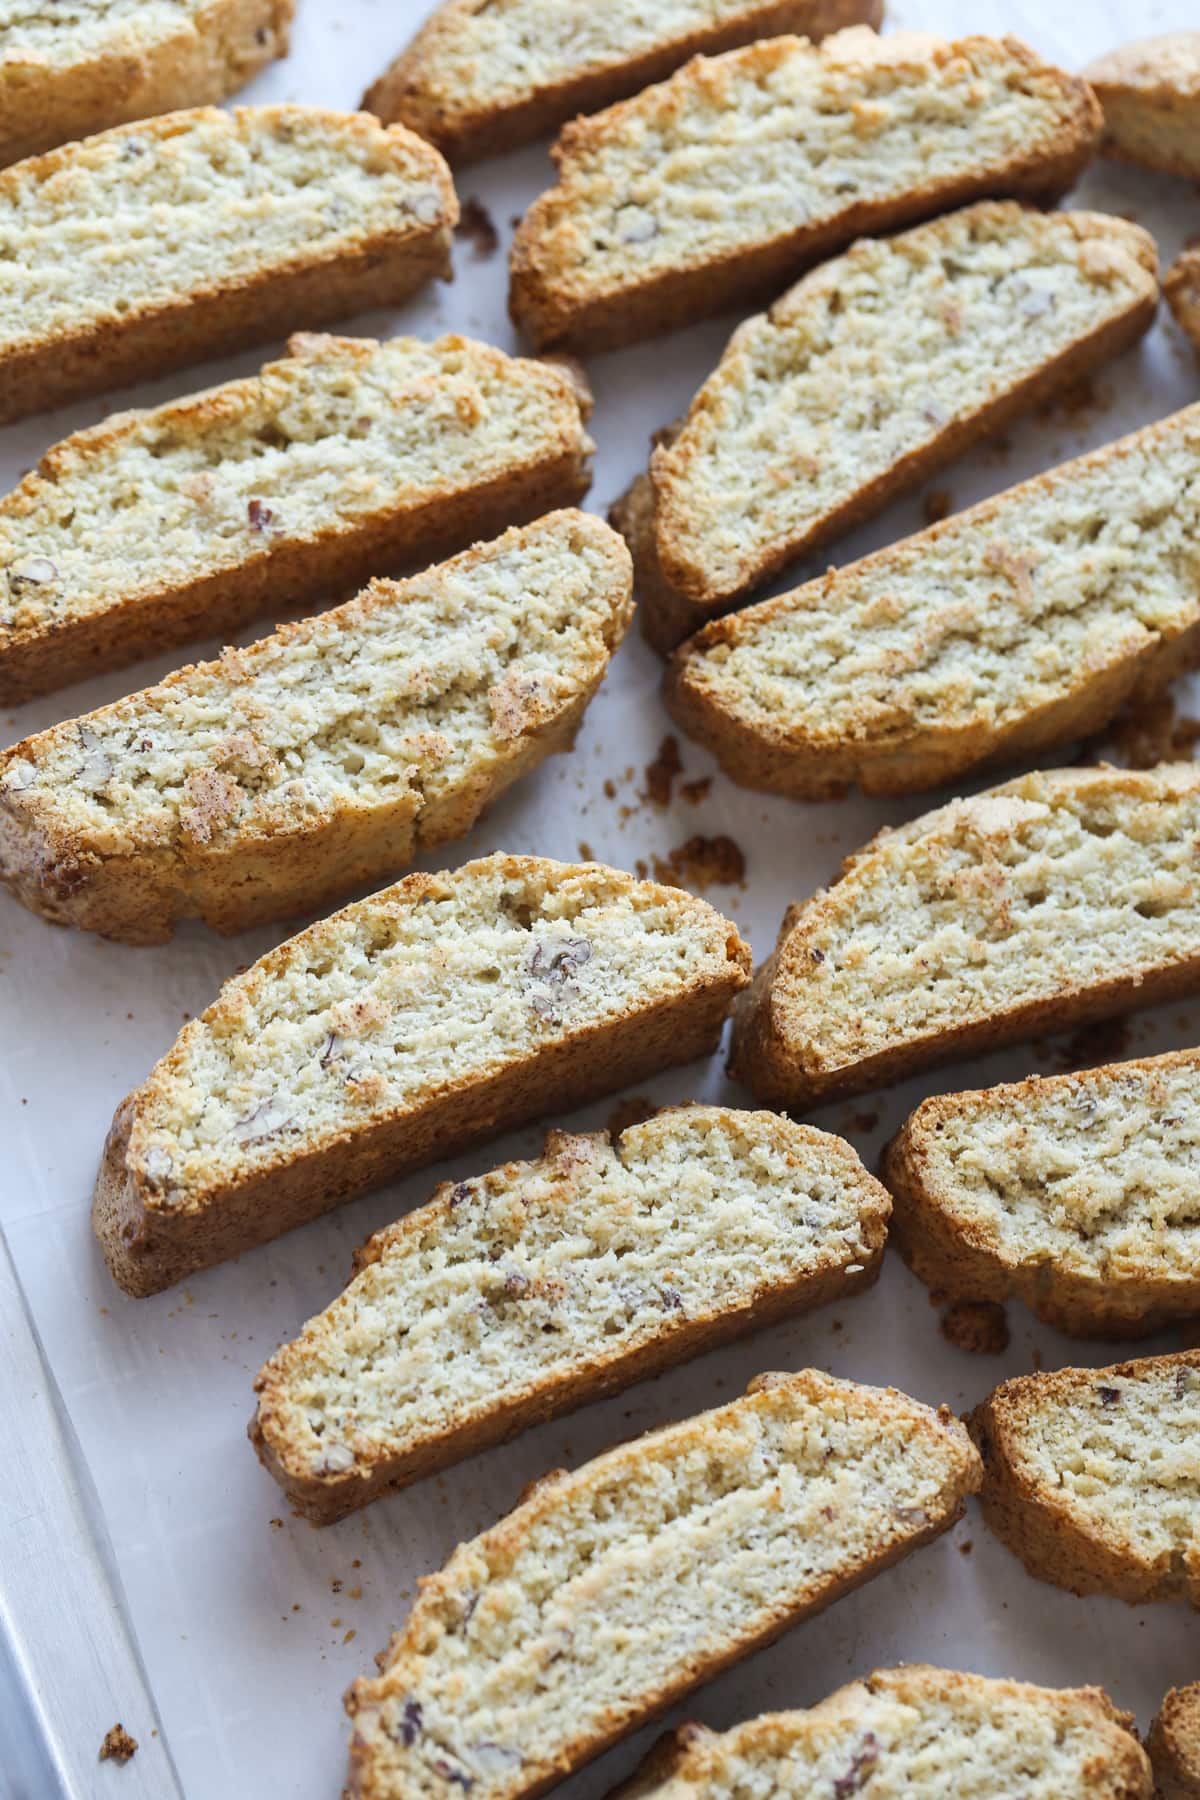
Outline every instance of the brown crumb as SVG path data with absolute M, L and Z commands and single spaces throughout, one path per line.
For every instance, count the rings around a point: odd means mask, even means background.
M 746 867 L 744 853 L 729 836 L 721 835 L 711 838 L 695 835 L 683 844 L 672 849 L 665 859 L 655 855 L 653 861 L 655 878 L 664 883 L 704 892 L 710 885 L 726 885 L 744 887 Z
M 271 1528 L 277 1530 L 283 1529 L 284 1523 L 282 1517 L 274 1517 L 268 1522 Z
M 644 773 L 646 785 L 643 798 L 660 807 L 667 807 L 671 802 L 674 779 L 683 770 L 677 740 L 672 734 L 662 738 L 656 759 L 646 766 Z
M 647 863 L 644 859 L 638 858 L 635 863 L 634 867 L 637 878 L 644 881 L 647 877 L 649 872 Z
M 960 1554 L 966 1556 L 971 1554 L 973 1549 L 973 1540 L 965 1539 L 957 1546 Z
M 997 1302 L 962 1300 L 949 1305 L 940 1322 L 941 1335 L 952 1345 L 970 1353 L 991 1355 L 1001 1353 L 1009 1344 L 1009 1331 L 1004 1307 Z
M 104 1738 L 99 1753 L 99 1760 L 114 1760 L 121 1764 L 127 1763 L 136 1753 L 139 1747 L 137 1741 L 126 1730 L 119 1721 L 109 1729 Z
M 632 1095 L 621 1100 L 611 1111 L 607 1120 L 607 1129 L 611 1137 L 616 1138 L 626 1129 L 655 1116 L 659 1109 L 649 1098 L 643 1095 Z
M 603 791 L 606 797 L 611 800 L 615 798 L 617 790 L 614 782 L 611 777 L 605 779 L 603 786 Z
M 714 779 L 710 776 L 683 783 L 680 789 L 681 796 L 689 803 L 695 805 L 700 803 L 708 797 Z
M 471 196 L 462 202 L 460 220 L 455 229 L 456 236 L 470 243 L 474 260 L 486 260 L 495 255 L 500 243 L 498 231 L 488 210 L 477 197 Z
M 333 1593 L 341 1593 L 343 1584 L 342 1578 L 334 1577 L 330 1579 L 330 1588 Z
M 945 519 L 953 509 L 953 498 L 950 489 L 942 487 L 928 490 L 923 499 L 923 513 L 927 524 L 932 525 Z
M 586 862 L 595 861 L 594 852 L 590 844 L 585 840 L 580 840 L 577 846 L 578 855 L 581 861 Z

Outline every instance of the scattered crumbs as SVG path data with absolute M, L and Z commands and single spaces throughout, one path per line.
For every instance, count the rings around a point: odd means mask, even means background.
M 132 1021 L 134 1020 L 134 1013 L 131 1011 L 127 1013 L 127 1020 Z
M 340 1616 L 330 1619 L 330 1629 L 340 1629 L 343 1624 L 343 1619 Z
M 190 1021 L 192 1017 L 191 1013 L 188 1011 L 183 1011 L 181 1015 L 182 1020 L 185 1024 Z
M 936 524 L 947 518 L 953 509 L 953 499 L 950 490 L 943 487 L 927 490 L 923 500 L 923 514 L 928 525 Z
M 713 778 L 709 776 L 682 783 L 680 791 L 683 798 L 692 805 L 697 805 L 707 798 L 713 783 Z
M 515 230 L 519 227 L 522 221 L 522 214 L 511 214 L 509 220 L 510 229 Z
M 343 1584 L 342 1579 L 334 1576 L 330 1581 L 330 1586 L 332 1593 L 341 1593 Z
M 973 1548 L 973 1540 L 966 1539 L 959 1543 L 957 1547 L 960 1554 L 964 1556 L 971 1555 Z
M 462 202 L 459 222 L 455 228 L 455 236 L 470 243 L 474 260 L 486 260 L 494 256 L 499 247 L 499 234 L 491 215 L 485 205 L 476 196 L 470 196 Z
M 610 776 L 604 780 L 603 787 L 603 792 L 608 799 L 615 799 L 617 790 L 614 782 Z
M 1110 1019 L 1089 1025 L 1072 1034 L 1064 1043 L 1054 1047 L 1054 1059 L 1066 1070 L 1092 1067 L 1123 1058 L 1131 1046 L 1134 1025 L 1126 1019 Z
M 269 1520 L 270 1529 L 279 1530 L 283 1529 L 284 1521 L 281 1517 L 274 1517 Z
M 840 1333 L 844 1328 L 844 1323 L 841 1319 L 835 1318 L 831 1322 L 831 1330 L 835 1333 Z
M 711 838 L 695 835 L 683 844 L 671 850 L 665 859 L 655 855 L 653 859 L 655 878 L 662 882 L 703 892 L 711 885 L 745 886 L 746 860 L 739 846 L 729 836 L 721 835 Z
M 357 1628 L 350 1627 L 345 1632 L 342 1639 L 343 1645 L 348 1644 L 357 1637 Z
M 645 789 L 643 797 L 656 806 L 665 807 L 671 803 L 674 780 L 683 770 L 677 740 L 670 733 L 662 739 L 656 758 L 644 769 Z
M 108 1316 L 109 1312 L 109 1307 L 102 1305 L 99 1309 L 100 1316 Z
M 655 1116 L 659 1108 L 644 1095 L 633 1095 L 622 1099 L 611 1111 L 607 1120 L 607 1129 L 611 1137 L 617 1137 L 626 1129 Z
M 944 1339 L 957 1348 L 971 1353 L 989 1355 L 1000 1354 L 1009 1344 L 1009 1331 L 1004 1307 L 998 1302 L 961 1300 L 952 1304 L 943 1315 L 939 1327 Z
M 352 1560 L 351 1567 L 356 1570 L 361 1567 L 361 1559 L 356 1558 Z
M 1089 376 L 1081 376 L 1060 390 L 1038 409 L 1037 415 L 1041 420 L 1055 415 L 1075 417 L 1085 412 L 1109 405 L 1112 398 L 1102 389 L 1098 388 Z
M 128 1762 L 138 1751 L 138 1742 L 126 1730 L 122 1724 L 118 1722 L 111 1727 L 104 1737 L 99 1752 L 99 1760 L 114 1760 L 122 1764 Z
M 361 1600 L 363 1591 L 362 1586 L 356 1586 L 347 1590 L 349 1598 L 353 1600 Z
M 300 1603 L 292 1603 L 291 1609 L 292 1613 L 299 1613 L 302 1609 Z
M 1200 736 L 1200 720 L 1188 716 L 1178 717 L 1170 695 L 1161 695 L 1125 709 L 1116 721 L 1101 750 L 1093 749 L 1086 753 L 1088 760 L 1114 752 L 1130 768 L 1139 769 L 1150 768 L 1163 761 L 1191 759 Z
M 581 861 L 586 862 L 590 862 L 595 860 L 594 852 L 590 844 L 585 840 L 580 840 L 577 846 L 578 855 Z

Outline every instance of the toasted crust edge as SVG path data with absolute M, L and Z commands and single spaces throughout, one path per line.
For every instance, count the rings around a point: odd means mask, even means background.
M 1149 1728 L 1146 1744 L 1161 1800 L 1200 1800 L 1200 1681 L 1168 1690 Z

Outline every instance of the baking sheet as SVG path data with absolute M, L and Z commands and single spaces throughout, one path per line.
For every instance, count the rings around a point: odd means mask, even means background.
M 1117 1348 L 1069 1343 L 1011 1306 L 1012 1343 L 1001 1357 L 972 1357 L 943 1342 L 925 1292 L 893 1257 L 870 1295 L 779 1327 L 535 1432 L 322 1532 L 295 1519 L 245 1441 L 253 1374 L 268 1354 L 339 1289 L 356 1243 L 452 1176 L 538 1149 L 542 1131 L 530 1129 L 409 1179 L 151 1301 L 127 1301 L 110 1283 L 88 1229 L 89 1196 L 100 1146 L 115 1105 L 231 973 L 287 934 L 277 926 L 225 941 L 192 924 L 163 949 L 129 949 L 52 928 L 0 899 L 4 1233 L 77 1450 L 78 1503 L 113 1564 L 115 1591 L 146 1671 L 161 1727 L 134 1681 L 123 1721 L 165 1771 L 168 1747 L 189 1800 L 331 1800 L 344 1774 L 343 1687 L 370 1663 L 405 1610 L 419 1575 L 438 1566 L 457 1540 L 488 1525 L 539 1472 L 583 1459 L 614 1441 L 735 1396 L 758 1370 L 816 1365 L 964 1409 L 1002 1378 L 1034 1367 L 1116 1360 Z M 1146 1722 L 1164 1688 L 1198 1675 L 1194 1618 L 1182 1610 L 1082 1601 L 1035 1582 L 987 1534 L 975 1510 L 948 1536 L 694 1696 L 680 1712 L 722 1726 L 759 1709 L 810 1702 L 850 1675 L 905 1657 L 1060 1683 L 1100 1681 Z M 647 803 L 644 770 L 669 726 L 656 694 L 660 666 L 635 633 L 621 650 L 570 757 L 556 759 L 515 790 L 461 846 L 424 860 L 428 868 L 500 848 L 572 858 L 584 852 L 629 868 L 700 835 L 730 834 L 746 855 L 746 887 L 710 889 L 763 956 L 787 903 L 810 892 L 877 827 L 921 812 L 939 797 L 802 807 L 739 791 L 718 775 L 704 799 Z M 958 507 L 1198 398 L 1200 371 L 1173 327 L 1161 321 L 1144 345 L 1098 376 L 1092 396 L 1028 422 L 935 480 Z M 716 360 L 733 322 L 725 318 L 657 343 L 594 360 L 596 468 L 590 506 L 601 512 L 644 462 L 649 434 L 679 412 Z M 510 222 L 551 177 L 544 145 L 461 172 L 459 196 L 480 199 L 501 234 L 497 255 L 464 237 L 455 249 L 456 278 L 399 310 L 353 321 L 356 332 L 461 330 L 516 349 L 504 307 Z M 292 56 L 245 95 L 349 107 L 428 8 L 398 0 L 302 0 Z M 1195 0 L 1114 3 L 897 0 L 888 25 L 1016 32 L 1072 67 L 1130 35 L 1197 23 Z M 957 1067 L 813 1117 L 850 1137 L 866 1158 L 924 1093 L 1196 1041 L 1200 1007 L 1174 1005 L 1136 1019 L 1126 1037 L 1025 1048 Z M 1135 217 L 1156 233 L 1165 259 L 1200 228 L 1200 196 L 1186 184 L 1101 163 L 1086 176 L 1079 201 Z M 0 482 L 9 487 L 53 440 L 121 405 L 153 403 L 259 366 L 264 350 L 0 431 Z M 4 743 L 165 674 L 177 654 L 85 684 L 4 716 Z M 98 1699 L 49 1708 L 47 1729 L 89 1774 L 83 1792 L 119 1795 L 124 1772 L 95 1762 Z M 651 1100 L 744 1098 L 714 1060 L 642 1085 Z M 919 495 L 836 546 L 838 562 L 895 538 L 922 522 Z M 565 1795 L 597 1796 L 632 1767 L 655 1727 L 574 1778 Z M 12 1606 L 20 1537 L 7 1531 L 0 1553 L 0 1598 Z M 714 774 L 710 758 L 681 738 L 685 782 Z M 15 1625 L 34 1641 L 53 1625 L 26 1604 Z M 611 1100 L 566 1121 L 589 1128 L 608 1118 Z M 826 557 L 789 572 L 787 585 L 818 570 Z

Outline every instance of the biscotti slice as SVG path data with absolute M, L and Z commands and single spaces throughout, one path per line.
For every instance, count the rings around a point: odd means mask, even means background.
M 1160 1800 L 1200 1800 L 1200 1681 L 1169 1690 L 1151 1724 L 1146 1741 Z
M 665 677 L 666 704 L 681 728 L 713 751 L 733 780 L 800 800 L 833 799 L 855 783 L 868 793 L 907 793 L 948 782 L 983 763 L 1028 758 L 1103 728 L 1128 698 L 1147 699 L 1200 657 L 1200 577 L 1189 547 L 1200 537 L 1200 406 L 1193 406 L 800 587 L 712 623 L 680 649 Z
M 881 832 L 846 863 L 832 886 L 788 910 L 775 952 L 758 972 L 734 1027 L 731 1069 L 762 1101 L 796 1107 L 877 1087 L 942 1061 L 1141 1007 L 1200 987 L 1200 883 L 1196 849 L 1200 826 L 1200 764 L 1176 764 L 1141 772 L 1102 768 L 1036 772 Z
M 148 6 L 129 0 L 66 8 L 52 0 L 36 0 L 33 5 L 8 6 L 0 17 L 0 164 L 11 163 L 118 124 L 220 100 L 239 89 L 272 60 L 287 55 L 293 0 L 173 0 L 170 5 Z
M 603 0 L 509 0 L 502 6 L 474 0 L 443 0 L 402 53 L 365 95 L 362 106 L 387 121 L 402 121 L 434 144 L 457 164 L 524 144 L 579 114 L 607 106 L 667 76 L 694 54 L 717 52 L 790 31 L 815 41 L 846 26 L 881 23 L 883 0 Z
M 376 581 L 347 605 L 178 673 L 154 687 L 32 737 L 0 755 L 0 878 L 24 904 L 47 918 L 127 942 L 165 942 L 179 918 L 197 916 L 224 933 L 318 907 L 357 886 L 393 874 L 419 852 L 465 834 L 496 795 L 552 752 L 567 749 L 631 617 L 631 569 L 625 545 L 599 519 L 569 510 L 512 531 L 408 582 Z
M 555 1110 L 559 1112 L 714 1049 L 732 999 L 748 978 L 749 951 L 730 922 L 691 894 L 602 866 L 498 854 L 438 875 L 416 874 L 309 927 L 227 982 L 213 1006 L 183 1029 L 174 1046 L 116 1113 L 95 1190 L 93 1222 L 115 1280 L 130 1293 L 147 1294 L 310 1219 L 376 1184 Z
M 1184 250 L 1168 271 L 1163 283 L 1164 294 L 1179 325 L 1200 350 L 1200 250 Z
M 434 275 L 446 275 L 458 209 L 448 169 L 436 150 L 402 127 L 384 128 L 371 116 L 287 105 L 225 111 L 200 107 L 117 128 L 17 164 L 0 174 L 0 423 L 374 307 L 397 304 Z
M 0 703 L 10 703 L 189 639 L 236 628 L 258 614 L 347 591 L 366 578 L 450 550 L 583 496 L 590 481 L 587 390 L 568 371 L 457 336 L 376 340 L 298 334 L 286 357 L 257 374 L 149 411 L 121 414 L 58 444 L 0 505 Z
M 1080 1595 L 1103 1593 L 1136 1604 L 1176 1598 L 1200 1606 L 1200 1469 L 1195 1448 L 1200 1440 L 1200 1351 L 1186 1351 L 1098 1369 L 1071 1368 L 1014 1379 L 1001 1384 L 967 1420 L 986 1471 L 980 1497 L 986 1523 L 1035 1576 Z
M 457 1549 L 441 1572 L 425 1580 L 407 1621 L 381 1660 L 381 1675 L 358 1680 L 346 1698 L 356 1725 L 351 1740 L 349 1794 L 367 1800 L 447 1800 L 465 1790 L 476 1800 L 520 1800 L 540 1793 L 698 1685 L 947 1529 L 978 1482 L 979 1464 L 959 1421 L 890 1389 L 872 1388 L 811 1371 L 759 1377 L 744 1398 L 611 1450 L 572 1473 L 557 1471 L 533 1486 L 515 1510 L 486 1533 Z
M 1187 1050 L 1083 1071 L 928 1099 L 910 1116 L 884 1153 L 883 1175 L 896 1203 L 896 1241 L 910 1267 L 940 1297 L 950 1300 L 1024 1300 L 1039 1318 L 1077 1336 L 1140 1337 L 1200 1313 L 1200 1050 Z
M 612 1800 L 738 1800 L 750 1795 L 804 1796 L 804 1800 L 846 1800 L 859 1792 L 884 1800 L 1026 1800 L 1153 1800 L 1150 1764 L 1134 1733 L 1132 1715 L 1119 1711 L 1100 1688 L 1053 1689 L 917 1664 L 878 1671 L 835 1691 L 809 1710 L 761 1715 L 720 1734 L 689 1723 L 658 1743 L 633 1778 L 616 1790 Z
M 1104 117 L 1103 152 L 1144 167 L 1200 179 L 1200 31 L 1176 31 L 1132 42 L 1095 60 L 1082 72 L 1100 103 Z
M 890 230 L 985 195 L 1049 200 L 1069 188 L 1096 148 L 1101 113 L 1085 82 L 1047 64 L 1016 39 L 969 37 L 951 43 L 919 32 L 880 36 L 862 27 L 834 34 L 819 47 L 786 35 L 715 57 L 695 59 L 662 84 L 564 130 L 554 151 L 560 180 L 531 206 L 513 240 L 510 309 L 538 345 L 609 348 L 774 294 L 806 264 L 864 232 Z
M 631 508 L 627 534 L 635 556 L 645 635 L 663 651 L 737 604 L 791 560 L 860 522 L 974 444 L 1134 342 L 1152 323 L 1159 299 L 1154 239 L 1135 225 L 1100 213 L 1040 212 L 1009 202 L 983 202 L 891 238 L 865 240 L 807 275 L 765 313 L 743 322 L 682 420 L 652 454 L 646 498 Z
M 343 1294 L 272 1358 L 257 1378 L 258 1404 L 250 1435 L 263 1462 L 301 1513 L 321 1524 L 542 1421 L 781 1318 L 859 1291 L 876 1279 L 886 1233 L 889 1198 L 845 1141 L 770 1113 L 695 1106 L 665 1110 L 619 1135 L 550 1133 L 541 1157 L 438 1189 L 431 1203 L 371 1239 L 356 1258 L 356 1274 Z

